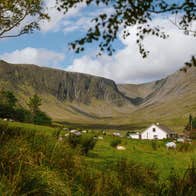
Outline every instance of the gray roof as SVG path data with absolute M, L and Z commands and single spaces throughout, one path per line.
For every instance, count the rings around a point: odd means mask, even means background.
M 160 125 L 155 124 L 155 125 L 164 131 L 169 134 L 175 134 L 175 131 L 171 130 L 171 129 L 164 125 L 158 124 Z

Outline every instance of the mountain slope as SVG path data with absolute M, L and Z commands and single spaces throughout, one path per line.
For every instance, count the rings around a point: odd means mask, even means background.
M 196 68 L 192 66 L 193 67 L 187 68 L 187 72 L 182 71 L 178 71 L 164 79 L 158 81 L 145 84 L 135 85 L 120 85 L 119 87 L 120 91 L 130 98 L 128 99 L 135 100 L 135 99 L 140 100 L 137 109 L 128 117 L 134 121 L 151 121 L 151 122 L 156 121 L 162 121 L 170 124 L 184 124 L 187 119 L 189 114 L 191 113 L 196 116 Z
M 32 65 L 10 64 L 0 60 L 0 84 L 1 88 L 8 88 L 16 93 L 22 105 L 25 105 L 27 98 L 35 93 L 41 96 L 43 100 L 43 104 L 42 108 L 54 118 L 61 119 L 67 119 L 68 115 L 74 118 L 73 116 L 86 118 L 95 119 L 99 117 L 99 115 L 105 116 L 109 116 L 113 113 L 119 112 L 128 106 L 130 108 L 134 109 L 134 105 L 131 105 L 128 99 L 121 93 L 119 91 L 115 83 L 111 80 L 100 77 L 77 73 L 73 73 L 55 69 L 39 67 L 39 66 Z M 103 109 L 108 106 L 108 109 Z
M 131 125 L 136 124 L 140 125 L 147 124 L 158 121 L 172 126 L 183 127 L 186 122 L 187 118 L 190 113 L 196 116 L 196 67 L 191 67 L 187 68 L 187 72 L 179 71 L 161 80 L 149 83 L 136 85 L 134 84 L 125 84 L 117 85 L 111 80 L 105 78 L 93 76 L 85 74 L 68 72 L 60 70 L 40 67 L 33 65 L 22 65 L 10 64 L 0 60 L 0 87 L 14 91 L 21 105 L 25 106 L 29 96 L 31 96 L 35 93 L 42 97 L 43 104 L 41 109 L 47 113 L 55 120 L 77 123 L 82 123 L 112 125 L 123 125 L 127 124 Z

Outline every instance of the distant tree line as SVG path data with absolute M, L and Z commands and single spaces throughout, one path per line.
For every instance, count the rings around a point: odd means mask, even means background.
M 7 118 L 22 122 L 29 122 L 42 125 L 50 125 L 52 120 L 51 119 L 47 114 L 40 110 L 40 105 L 41 107 L 42 102 L 41 98 L 36 94 L 31 97 L 29 97 L 27 104 L 29 108 L 30 109 L 26 109 L 19 104 L 18 101 L 18 100 L 12 91 L 2 89 L 0 92 L 0 118 Z

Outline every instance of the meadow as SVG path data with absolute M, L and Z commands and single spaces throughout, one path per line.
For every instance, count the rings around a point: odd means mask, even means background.
M 110 165 L 111 162 L 115 162 L 121 159 L 126 159 L 133 162 L 144 165 L 149 166 L 154 166 L 159 173 L 162 178 L 164 179 L 168 177 L 172 169 L 176 170 L 179 174 L 183 174 L 187 167 L 190 166 L 193 160 L 196 159 L 196 144 L 194 140 L 191 145 L 191 149 L 186 152 L 181 151 L 180 148 L 183 144 L 177 143 L 177 150 L 167 150 L 165 146 L 166 141 L 150 141 L 134 140 L 125 138 L 121 138 L 121 145 L 127 149 L 121 151 L 114 148 L 110 146 L 111 141 L 115 139 L 111 136 L 106 136 L 103 140 L 99 140 L 96 145 L 94 149 L 89 153 L 88 160 L 97 165 L 97 167 L 103 167 L 103 165 Z
M 190 195 L 194 195 L 196 192 L 195 182 L 196 178 L 195 164 L 194 159 L 196 154 L 195 141 L 193 141 L 191 145 L 177 144 L 177 150 L 167 150 L 165 147 L 165 141 L 152 141 L 132 140 L 124 137 L 120 139 L 122 144 L 126 149 L 120 152 L 116 148 L 111 146 L 112 142 L 118 138 L 111 136 L 112 130 L 102 134 L 102 131 L 96 130 L 91 130 L 87 133 L 82 133 L 83 141 L 90 141 L 84 138 L 104 137 L 101 139 L 96 139 L 95 145 L 84 154 L 82 150 L 83 149 L 82 142 L 75 145 L 70 145 L 69 137 L 64 136 L 69 132 L 57 127 L 51 127 L 13 122 L 4 122 L 0 121 L 0 195 L 37 195 L 106 195 L 137 195 L 167 195 L 171 196 Z M 123 132 L 124 136 L 127 133 Z

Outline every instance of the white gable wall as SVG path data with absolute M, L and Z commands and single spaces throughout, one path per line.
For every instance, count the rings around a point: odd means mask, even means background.
M 167 134 L 166 132 L 155 125 L 151 125 L 151 126 L 141 133 L 141 139 L 162 139 L 167 138 Z M 155 129 L 155 132 L 152 130 Z

